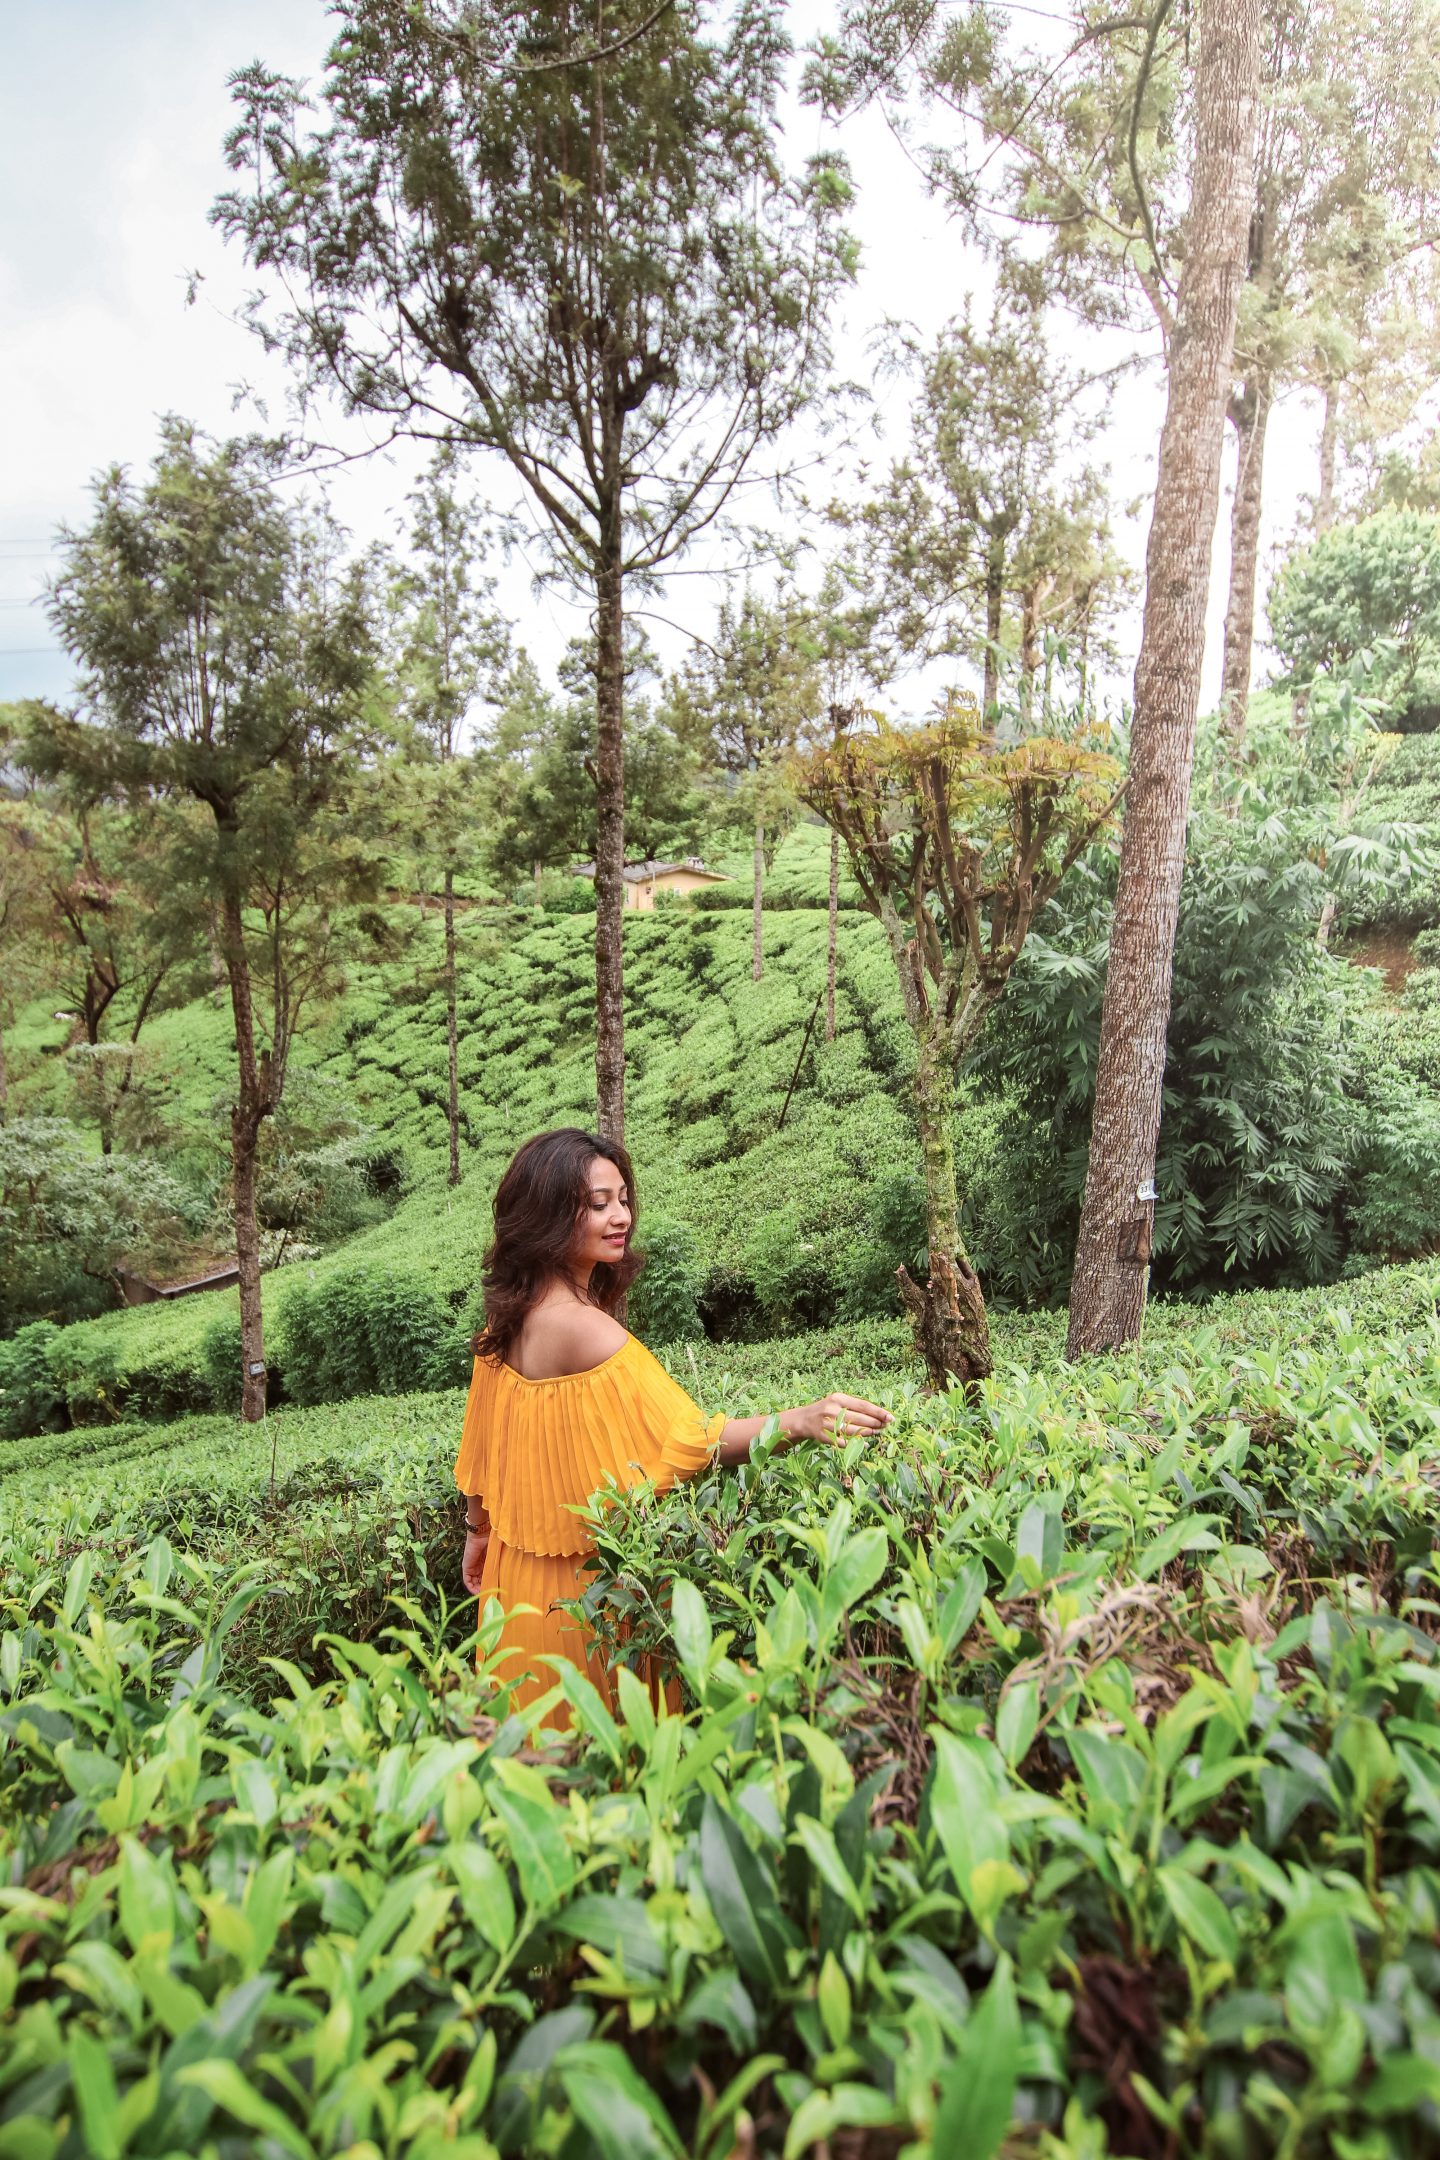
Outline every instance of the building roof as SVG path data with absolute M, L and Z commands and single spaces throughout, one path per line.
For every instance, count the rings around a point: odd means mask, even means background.
M 239 1281 L 238 1263 L 234 1261 L 218 1265 L 197 1276 L 162 1280 L 126 1268 L 117 1268 L 116 1273 L 121 1282 L 131 1282 L 154 1293 L 158 1298 L 167 1299 L 206 1289 L 227 1287 Z
M 672 872 L 685 872 L 719 882 L 730 882 L 725 874 L 711 870 L 699 858 L 689 858 L 677 861 L 663 861 L 651 859 L 625 865 L 622 874 L 627 883 L 648 883 L 659 877 Z M 572 875 L 593 879 L 595 868 L 593 860 L 574 865 Z

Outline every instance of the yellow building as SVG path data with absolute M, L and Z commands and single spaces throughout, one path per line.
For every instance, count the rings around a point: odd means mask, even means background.
M 628 910 L 653 911 L 657 893 L 688 894 L 718 882 L 731 882 L 723 874 L 709 870 L 697 857 L 678 862 L 663 862 L 651 860 L 625 866 L 623 873 L 625 884 L 625 904 Z M 594 863 L 586 862 L 575 866 L 574 875 L 594 879 Z

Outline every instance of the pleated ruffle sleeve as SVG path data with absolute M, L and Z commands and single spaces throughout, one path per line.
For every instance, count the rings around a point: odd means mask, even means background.
M 476 1359 L 454 1474 L 460 1490 L 484 1498 L 493 1530 L 506 1545 L 543 1555 L 582 1554 L 591 1545 L 583 1517 L 589 1499 L 611 1487 L 626 1489 L 648 1481 L 661 1491 L 704 1468 L 726 1420 L 723 1412 L 709 1419 L 637 1339 L 630 1336 L 620 1350 L 590 1371 L 548 1380 L 527 1380 L 499 1361 Z

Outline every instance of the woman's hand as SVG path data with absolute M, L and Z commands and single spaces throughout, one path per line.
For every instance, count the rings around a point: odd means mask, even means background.
M 490 1528 L 488 1520 L 477 1526 L 467 1523 L 462 1565 L 462 1581 L 467 1592 L 478 1597 L 481 1590 L 482 1578 L 488 1551 Z
M 830 1440 L 840 1444 L 857 1435 L 873 1436 L 891 1422 L 891 1414 L 881 1406 L 863 1399 L 840 1393 L 831 1393 L 811 1403 L 781 1413 L 779 1424 L 788 1437 Z
M 873 1436 L 891 1422 L 891 1414 L 881 1406 L 860 1398 L 835 1392 L 809 1404 L 781 1411 L 777 1417 L 781 1432 L 788 1441 L 810 1438 L 841 1443 L 856 1435 Z M 749 1461 L 751 1445 L 769 1421 L 764 1415 L 728 1420 L 720 1436 L 715 1459 L 728 1468 Z

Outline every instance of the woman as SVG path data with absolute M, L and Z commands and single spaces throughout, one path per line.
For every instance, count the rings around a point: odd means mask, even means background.
M 766 1418 L 704 1418 L 698 1406 L 613 1315 L 644 1263 L 630 1245 L 637 1217 L 632 1168 L 624 1150 L 573 1128 L 531 1138 L 516 1154 L 495 1193 L 495 1238 L 484 1260 L 485 1324 L 474 1342 L 475 1361 L 455 1475 L 468 1506 L 463 1582 L 482 1604 L 493 1595 L 507 1611 L 498 1678 L 517 1681 L 512 1701 L 521 1710 L 554 1686 L 554 1667 L 537 1662 L 545 1653 L 569 1656 L 613 1702 L 610 1677 L 587 1628 L 562 1606 L 581 1595 L 593 1572 L 585 1512 L 592 1495 L 649 1481 L 662 1491 L 717 1459 L 726 1466 L 744 1462 Z M 876 1433 L 889 1422 L 889 1412 L 857 1397 L 834 1394 L 779 1414 L 780 1431 L 790 1440 Z M 569 1724 L 562 1705 L 550 1713 L 552 1724 Z

